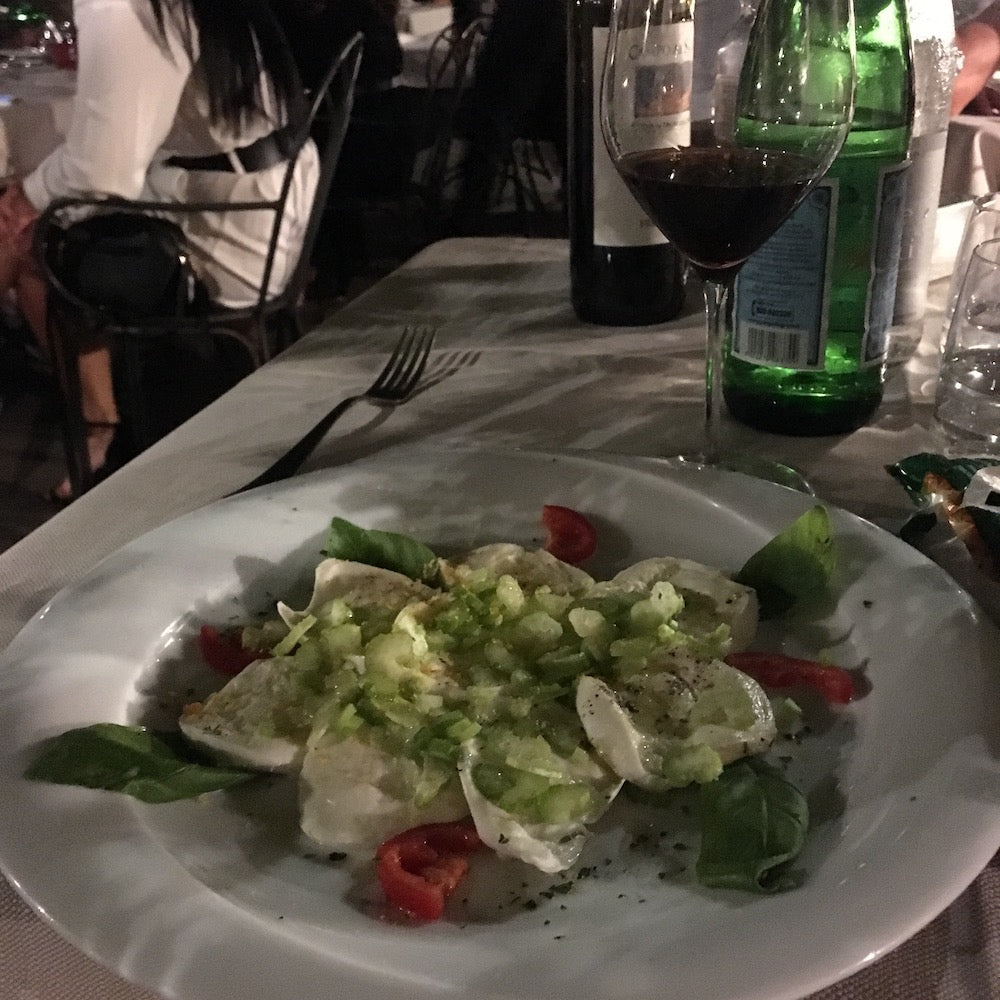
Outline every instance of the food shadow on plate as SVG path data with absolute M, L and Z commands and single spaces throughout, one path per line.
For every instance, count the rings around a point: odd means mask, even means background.
M 162 732 L 176 732 L 181 711 L 186 704 L 202 700 L 225 684 L 230 677 L 206 665 L 199 649 L 198 635 L 202 625 L 214 626 L 222 632 L 276 616 L 276 602 L 281 599 L 293 607 L 306 605 L 311 593 L 313 569 L 321 557 L 322 535 L 309 540 L 278 563 L 247 557 L 239 557 L 233 561 L 239 583 L 227 594 L 195 601 L 189 611 L 163 629 L 159 652 L 137 677 L 134 701 L 129 705 L 128 722 Z
M 601 904 L 642 904 L 672 889 L 694 886 L 693 866 L 697 855 L 697 834 L 694 813 L 697 792 L 683 788 L 653 804 L 623 793 L 601 820 L 595 824 L 578 861 L 562 872 L 545 873 L 520 860 L 499 857 L 486 849 L 471 855 L 468 874 L 447 903 L 443 920 L 454 925 L 497 925 L 515 921 L 558 933 L 561 926 L 590 926 Z M 383 921 L 406 926 L 415 923 L 371 894 L 374 872 L 370 867 L 356 871 L 348 897 L 360 910 Z

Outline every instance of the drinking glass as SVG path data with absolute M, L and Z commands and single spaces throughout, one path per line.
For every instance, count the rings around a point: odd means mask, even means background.
M 954 263 L 945 308 L 943 323 L 943 334 L 947 335 L 958 298 L 974 250 L 977 246 L 1000 236 L 1000 193 L 994 192 L 973 198 Z
M 777 229 L 829 167 L 843 143 L 851 123 L 856 75 L 852 0 L 760 0 L 755 17 L 741 19 L 744 42 L 727 35 L 727 58 L 723 61 L 711 47 L 698 44 L 699 26 L 688 0 L 614 0 L 601 97 L 602 130 L 612 161 L 634 196 L 703 281 L 707 324 L 705 429 L 702 455 L 682 459 L 733 467 L 745 464 L 720 454 L 721 373 L 727 301 L 739 268 Z M 720 74 L 731 73 L 735 51 L 738 70 L 735 107 L 726 115 L 713 109 L 711 95 L 727 90 Z M 709 82 L 706 93 L 692 92 L 692 79 Z M 788 479 L 776 470 L 756 473 L 768 478 Z
M 973 248 L 963 276 L 941 357 L 941 368 L 934 409 L 935 422 L 948 441 L 947 452 L 959 456 L 1000 455 L 1000 239 L 992 239 Z

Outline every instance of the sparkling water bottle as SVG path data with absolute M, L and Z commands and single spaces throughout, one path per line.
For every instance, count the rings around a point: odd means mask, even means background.
M 887 344 L 894 309 L 913 109 L 912 53 L 905 0 L 856 0 L 858 80 L 854 121 L 843 147 L 827 175 L 771 239 L 747 261 L 736 280 L 731 334 L 726 345 L 723 369 L 723 397 L 732 416 L 753 427 L 782 434 L 821 435 L 848 432 L 868 422 L 882 400 Z
M 952 85 L 958 68 L 959 52 L 954 43 L 954 18 L 951 4 L 933 0 L 908 0 L 910 27 L 913 45 L 915 108 L 909 152 L 910 166 L 904 210 L 901 249 L 893 320 L 889 341 L 887 362 L 891 365 L 904 363 L 914 354 L 922 334 L 936 219 L 944 167 Z

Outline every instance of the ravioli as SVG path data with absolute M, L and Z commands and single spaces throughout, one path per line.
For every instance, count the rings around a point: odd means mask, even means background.
M 427 777 L 415 762 L 404 757 L 391 755 L 358 737 L 336 738 L 321 737 L 305 754 L 299 782 L 300 827 L 310 839 L 329 850 L 367 853 L 384 840 L 404 830 L 427 823 L 452 821 L 465 817 L 470 812 L 455 770 L 440 783 L 433 780 L 422 796 L 418 790 Z
M 748 644 L 757 625 L 754 591 L 695 561 L 668 558 L 646 559 L 603 583 L 543 551 L 497 542 L 440 564 L 440 590 L 391 571 L 339 559 L 324 559 L 315 569 L 312 597 L 301 611 L 279 602 L 275 652 L 285 654 L 254 662 L 217 693 L 185 710 L 181 731 L 217 756 L 252 768 L 298 774 L 301 830 L 325 849 L 369 854 L 381 841 L 410 827 L 472 816 L 481 839 L 502 856 L 517 858 L 546 872 L 563 871 L 577 860 L 593 823 L 608 809 L 626 780 L 653 790 L 712 780 L 730 760 L 766 749 L 775 735 L 770 703 L 754 681 L 720 661 L 727 651 Z
M 649 670 L 612 683 L 589 675 L 579 678 L 575 704 L 588 739 L 619 777 L 654 792 L 717 779 L 724 765 L 742 757 L 767 751 L 777 734 L 771 703 L 759 685 L 751 678 L 717 659 L 698 659 L 685 651 L 661 651 L 650 657 Z

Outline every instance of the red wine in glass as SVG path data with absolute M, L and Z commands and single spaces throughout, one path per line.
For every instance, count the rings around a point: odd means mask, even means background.
M 705 106 L 704 95 L 724 92 L 722 74 L 731 70 L 698 35 L 705 27 L 694 14 L 693 36 L 688 0 L 614 0 L 602 88 L 601 119 L 603 135 L 613 164 L 650 217 L 703 278 L 708 328 L 704 443 L 700 463 L 745 467 L 746 463 L 720 457 L 721 367 L 726 302 L 739 266 L 772 235 L 832 163 L 850 129 L 856 77 L 853 4 L 850 0 L 759 0 L 753 20 L 742 18 L 738 27 L 746 33 L 734 113 Z M 764 477 L 795 481 L 777 467 Z
M 771 236 L 811 185 L 816 167 L 810 159 L 790 152 L 740 147 L 693 147 L 685 149 L 656 149 L 627 154 L 618 163 L 619 172 L 634 195 L 667 237 L 688 259 L 703 278 L 735 270 Z

